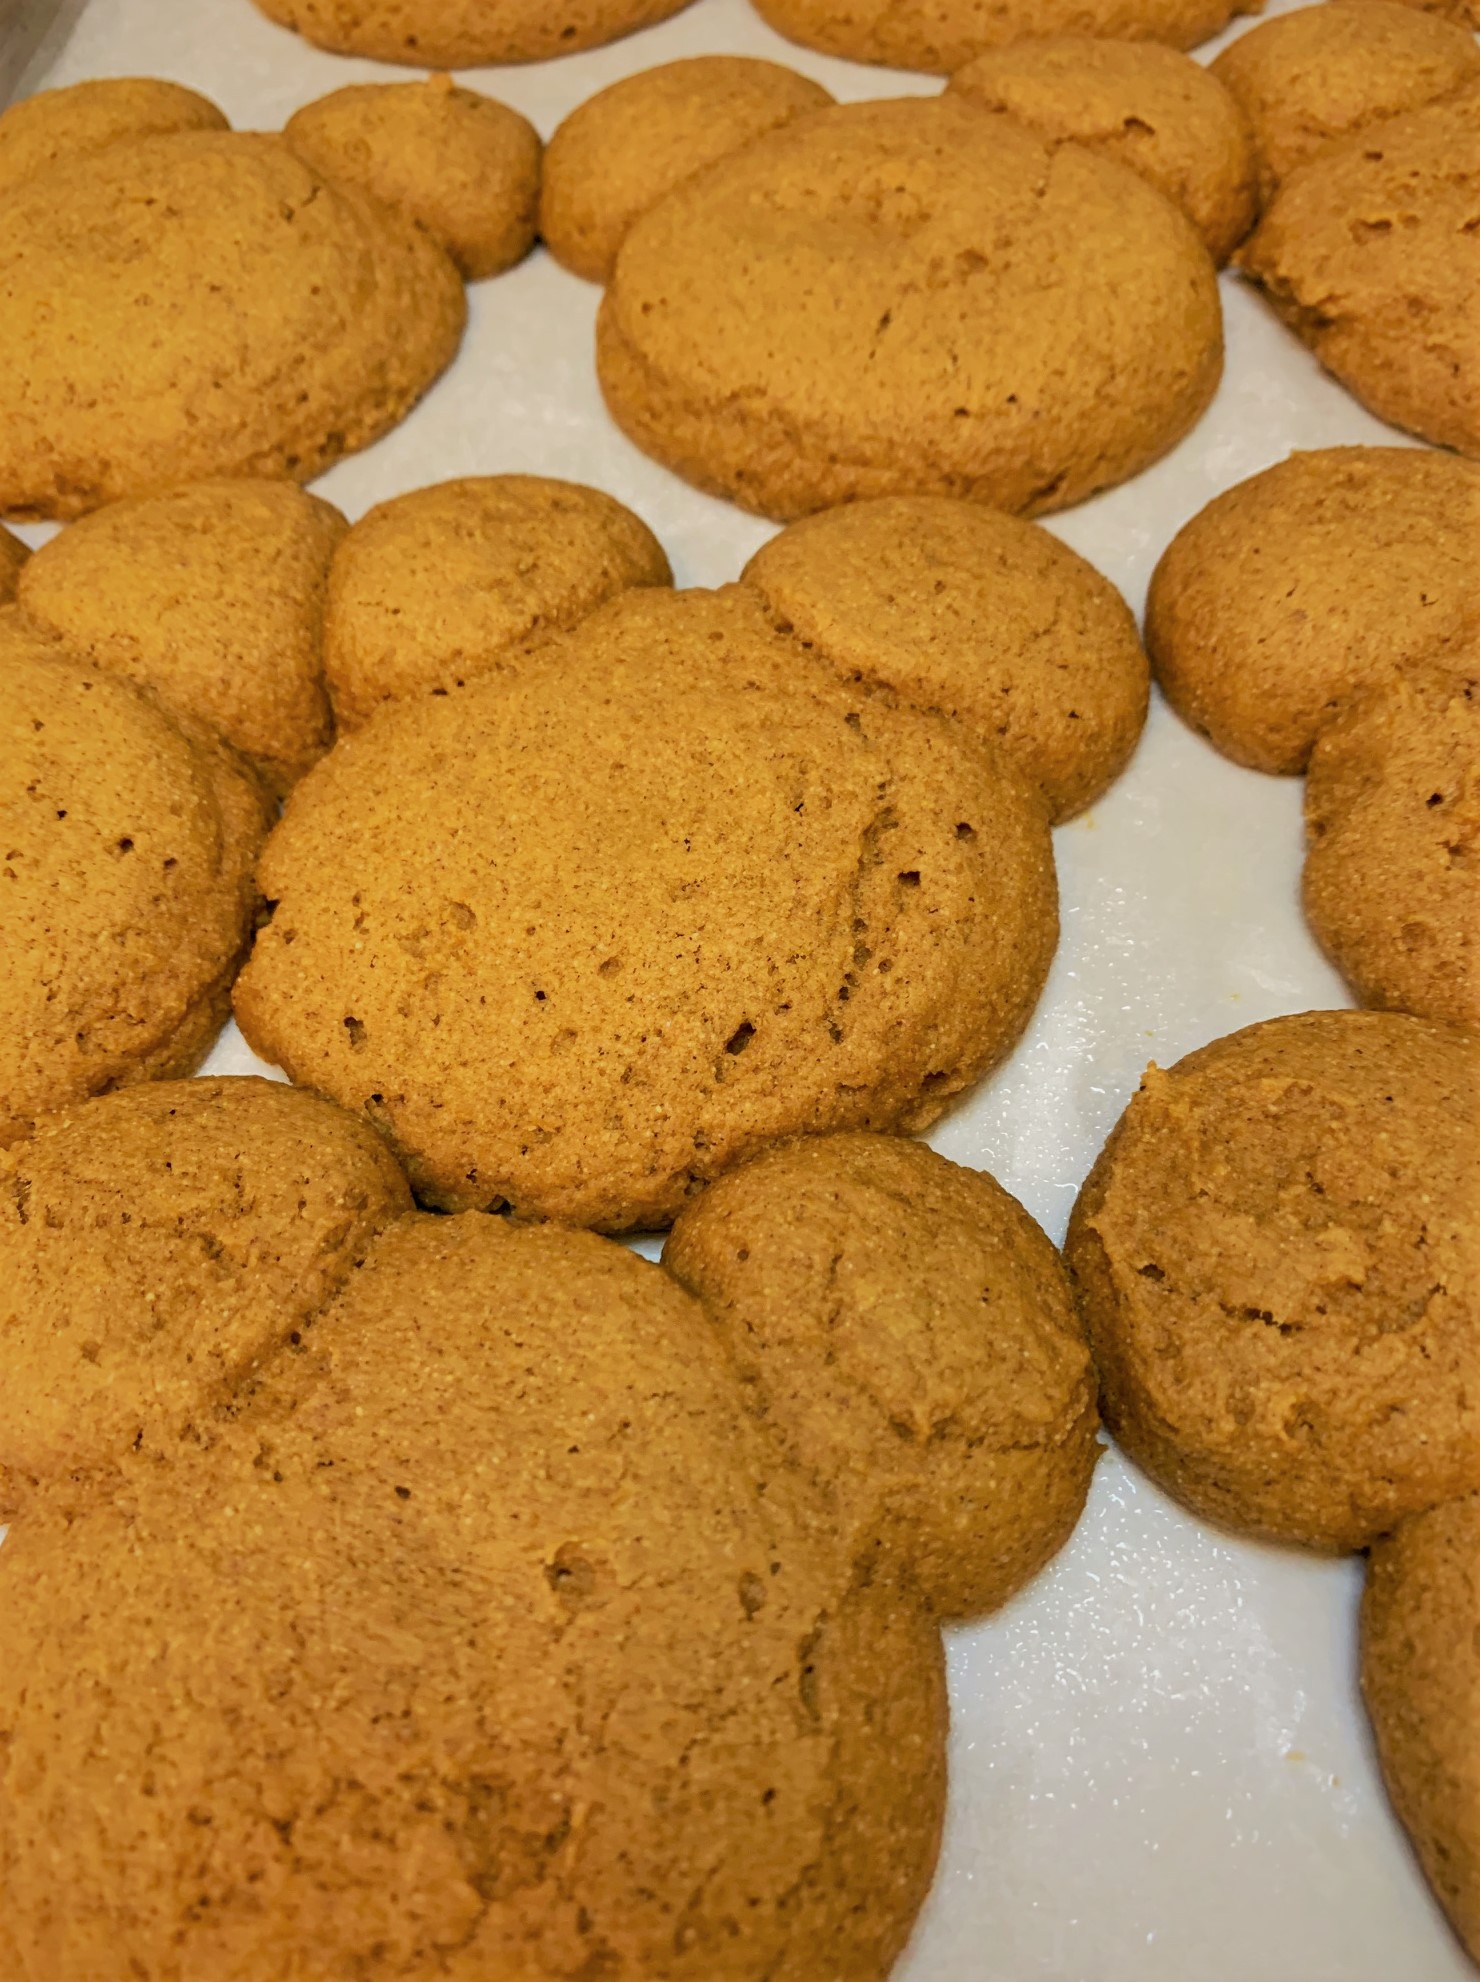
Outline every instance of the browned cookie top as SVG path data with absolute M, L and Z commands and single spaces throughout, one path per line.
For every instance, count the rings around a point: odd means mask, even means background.
M 419 1195 L 447 1206 L 498 1204 L 611 1229 L 669 1223 L 690 1190 L 765 1142 L 800 1129 L 922 1127 L 1010 1046 L 1035 1003 L 1057 935 L 1052 857 L 1042 803 L 955 725 L 837 685 L 770 627 L 748 587 L 715 593 L 628 592 L 529 656 L 518 672 L 404 704 L 343 741 L 293 794 L 259 871 L 276 909 L 238 989 L 238 1017 L 256 1049 L 303 1081 L 373 1115 L 404 1158 Z
M 67 169 L 83 158 L 124 140 L 188 131 L 221 131 L 229 128 L 224 114 L 205 97 L 176 83 L 149 78 L 95 79 L 23 98 L 0 113 L 0 195 L 55 164 Z
M 325 48 L 418 67 L 458 68 L 482 64 L 546 60 L 603 44 L 679 12 L 690 0 L 500 0 L 495 7 L 486 0 L 255 0 L 263 13 Z

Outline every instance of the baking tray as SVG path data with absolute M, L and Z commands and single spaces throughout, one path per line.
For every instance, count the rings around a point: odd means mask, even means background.
M 1357 1566 L 1236 1542 L 1189 1519 L 1110 1451 L 1072 1543 L 1031 1588 L 990 1620 L 948 1632 L 952 1714 L 950 1810 L 939 1874 L 895 1982 L 1473 1982 L 1386 1805 L 1356 1690 Z M 989 1169 L 1060 1239 L 1075 1190 L 1151 1057 L 1165 1065 L 1214 1036 L 1277 1014 L 1350 1002 L 1304 928 L 1298 904 L 1301 784 L 1242 771 L 1216 756 L 1157 701 L 1131 769 L 1091 812 L 1055 832 L 1064 932 L 1046 995 L 1020 1048 L 929 1139 L 952 1159 Z M 693 491 L 637 452 L 606 417 L 593 373 L 596 292 L 537 252 L 512 273 L 472 288 L 468 336 L 456 364 L 400 429 L 314 484 L 352 518 L 388 495 L 458 474 L 522 470 L 594 482 L 637 509 L 666 544 L 680 585 L 729 581 L 773 527 Z M 1128 484 L 1047 522 L 1141 607 L 1152 566 L 1173 532 L 1211 496 L 1299 447 L 1396 439 L 1327 378 L 1240 278 L 1224 274 L 1228 371 L 1212 409 L 1173 454 Z M 192 85 L 218 102 L 238 127 L 277 128 L 298 104 L 349 81 L 394 79 L 398 72 L 317 52 L 236 0 L 0 0 L 0 72 L 26 91 L 95 76 L 150 73 Z M 813 75 L 842 99 L 937 91 L 939 80 L 839 62 L 791 47 L 739 0 L 698 0 L 686 13 L 616 45 L 545 65 L 465 72 L 470 84 L 523 110 L 546 136 L 569 109 L 615 78 L 684 55 L 722 51 L 768 56 Z M 210 1057 L 209 1072 L 263 1071 L 231 1027 Z

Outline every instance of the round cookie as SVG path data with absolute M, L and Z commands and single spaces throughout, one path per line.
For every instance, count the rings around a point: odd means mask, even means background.
M 1067 505 L 1134 473 L 1169 448 L 1203 411 L 1221 371 L 1221 318 L 1214 270 L 1190 222 L 1134 174 L 1072 145 L 1053 150 L 1025 128 L 951 98 L 836 105 L 767 134 L 670 194 L 631 228 L 598 318 L 597 369 L 610 411 L 636 444 L 697 485 L 782 520 L 858 497 L 946 493 L 1030 513 Z
M 1152 1066 L 1085 1182 L 1071 1218 L 1066 1250 L 1099 1373 L 1105 1423 L 1134 1460 L 1192 1511 L 1240 1533 L 1330 1550 L 1358 1549 L 1402 1518 L 1480 1485 L 1480 1398 L 1473 1383 L 1480 1347 L 1480 1042 L 1446 1025 L 1383 1013 L 1325 1012 L 1275 1019 L 1217 1040 L 1165 1071 Z
M 232 1448 L 135 1478 L 116 1503 L 17 1524 L 0 1555 L 0 1721 L 8 1736 L 0 1790 L 0 1969 L 15 1982 L 111 1982 L 142 1969 L 273 1982 L 288 1974 L 354 1976 L 365 1982 L 555 1982 L 578 1975 L 699 1982 L 833 1975 L 883 1982 L 928 1886 L 944 1807 L 945 1690 L 937 1631 L 884 1581 L 856 1582 L 738 1411 L 734 1378 L 698 1307 L 659 1270 L 589 1236 L 473 1217 L 405 1220 L 383 1236 L 297 1358 L 278 1357 Z
M 274 794 L 282 794 L 329 745 L 332 724 L 323 677 L 323 623 L 330 560 L 347 527 L 335 508 L 285 482 L 222 480 L 191 485 L 166 495 L 111 505 L 56 535 L 23 569 L 18 597 L 26 614 L 95 666 L 110 668 L 154 689 L 168 705 L 207 722 L 253 762 Z
M 443 73 L 422 83 L 348 86 L 304 106 L 289 119 L 282 135 L 290 146 L 328 179 L 356 185 L 419 222 L 445 248 L 467 281 L 495 275 L 520 260 L 533 244 L 540 190 L 541 144 L 535 128 L 515 110 L 454 83 Z
M 254 0 L 264 14 L 330 51 L 420 67 L 453 68 L 550 59 L 605 44 L 682 11 L 688 0 L 541 0 L 451 0 Z
M 556 130 L 547 151 L 540 200 L 540 234 L 556 259 L 579 276 L 602 283 L 608 281 L 622 240 L 636 219 L 697 171 L 794 117 L 832 104 L 832 96 L 820 85 L 778 64 L 746 57 L 714 55 L 678 61 L 620 79 L 578 106 Z
M 1480 74 L 1480 50 L 1473 36 L 1454 24 L 1391 0 L 1326 0 L 1256 25 L 1216 57 L 1211 70 L 1242 105 L 1257 139 L 1261 198 L 1267 201 L 1287 174 L 1336 140 L 1373 122 L 1435 100 Z
M 1480 469 L 1463 460 L 1418 449 L 1352 446 L 1296 454 L 1216 497 L 1179 532 L 1155 568 L 1146 605 L 1146 643 L 1158 682 L 1180 716 L 1233 760 L 1269 773 L 1303 771 L 1318 733 L 1352 692 L 1420 662 L 1462 672 L 1480 626 L 1475 547 L 1480 538 Z
M 800 1130 L 921 1128 L 1009 1048 L 1035 1005 L 1056 940 L 1055 888 L 1048 829 L 1039 800 L 954 724 L 846 690 L 770 629 L 752 591 L 738 585 L 717 593 L 629 590 L 511 674 L 404 704 L 343 741 L 295 790 L 258 872 L 276 909 L 237 988 L 237 1017 L 258 1053 L 382 1126 L 424 1201 L 451 1208 L 512 1206 L 518 1214 L 617 1229 L 668 1225 L 691 1191 L 767 1142 Z
M 65 169 L 119 141 L 186 131 L 225 131 L 229 126 L 223 113 L 206 98 L 180 84 L 148 78 L 91 80 L 27 97 L 0 112 L 0 198 L 22 182 L 55 165 Z
M 21 573 L 31 555 L 29 547 L 10 532 L 0 525 L 0 605 L 11 602 L 15 597 Z
M 961 1617 L 996 1607 L 1022 1587 L 1068 1538 L 1082 1508 L 1097 1453 L 1093 1370 L 1058 1252 L 1019 1204 L 989 1176 L 953 1165 L 918 1143 L 866 1134 L 806 1138 L 771 1149 L 716 1182 L 683 1210 L 664 1247 L 663 1264 L 704 1303 L 734 1357 L 754 1413 L 779 1450 L 830 1502 L 835 1530 L 864 1562 L 881 1557 L 900 1563 L 936 1614 Z
M 24 626 L 13 607 L 0 611 L 0 838 L 3 842 L 0 936 L 0 1147 L 27 1133 L 34 1119 L 120 1084 L 188 1072 L 208 1048 L 229 1009 L 229 987 L 250 934 L 256 898 L 251 869 L 268 820 L 264 794 L 237 759 L 205 731 L 168 715 L 154 700 L 117 675 L 92 668 Z
M 224 132 L 192 132 L 116 142 L 94 156 L 38 173 L 0 199 L 0 280 L 8 305 L 0 315 L 0 513 L 70 517 L 114 499 L 223 474 L 311 478 L 342 454 L 363 447 L 401 419 L 456 352 L 466 309 L 461 283 L 443 250 L 410 222 L 354 188 L 325 179 L 277 137 Z
M 757 12 L 777 31 L 792 40 L 833 55 L 889 66 L 949 75 L 983 50 L 1033 38 L 1066 35 L 1164 43 L 1188 49 L 1219 31 L 1237 14 L 1256 10 L 1260 0 L 752 0 Z
M 571 628 L 603 602 L 631 586 L 671 586 L 671 568 L 656 538 L 633 512 L 600 490 L 551 478 L 507 475 L 457 479 L 417 490 L 375 506 L 350 530 L 333 559 L 325 631 L 324 666 L 340 728 L 358 727 L 383 702 L 453 688 L 513 663 L 513 651 L 535 636 Z
M 1072 141 L 1133 170 L 1182 208 L 1197 228 L 1215 262 L 1222 264 L 1253 224 L 1257 211 L 1255 157 L 1250 128 L 1236 101 L 1208 70 L 1176 50 L 1155 43 L 1061 37 L 1025 40 L 983 53 L 953 75 L 947 89 L 990 111 L 1012 115 L 1054 143 Z
M 1480 875 L 1475 856 L 1480 843 L 1480 650 L 1472 649 L 1467 673 L 1416 668 L 1366 690 L 1323 732 L 1311 756 L 1306 793 L 1307 853 L 1303 887 L 1305 910 L 1313 931 L 1363 1004 L 1447 1020 L 1480 1034 Z
M 150 1460 L 210 1441 L 239 1388 L 265 1358 L 294 1337 L 353 1270 L 375 1232 L 411 1208 L 410 1192 L 382 1141 L 365 1123 L 302 1091 L 260 1079 L 198 1079 L 141 1085 L 97 1098 L 39 1123 L 33 1135 L 0 1153 L 0 1324 L 6 1344 L 6 1380 L 0 1400 L 0 1489 L 73 1481 L 137 1451 Z
M 1253 235 L 1238 252 L 1239 265 L 1265 288 L 1272 305 L 1328 370 L 1378 417 L 1461 453 L 1480 454 L 1480 233 L 1474 224 L 1480 211 L 1480 85 L 1470 85 L 1441 101 L 1367 127 L 1323 151 L 1284 181 Z
M 1133 751 L 1145 718 L 1149 675 L 1132 616 L 1115 589 L 1087 562 L 1039 526 L 949 498 L 899 497 L 849 505 L 794 522 L 753 556 L 742 576 L 761 595 L 774 622 L 847 679 L 887 684 L 915 705 L 949 714 L 1006 756 L 1025 779 L 1042 790 L 1055 823 L 1082 809 L 1114 779 Z
M 1362 1687 L 1390 1795 L 1440 1903 L 1471 1958 L 1480 1962 L 1480 1496 L 1472 1495 L 1406 1521 L 1371 1550 L 1362 1613 Z

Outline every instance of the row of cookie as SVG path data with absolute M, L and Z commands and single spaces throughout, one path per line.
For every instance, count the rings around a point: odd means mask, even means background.
M 1447 1019 L 1480 1031 L 1480 500 L 1480 466 L 1426 450 L 1347 447 L 1295 455 L 1219 496 L 1183 528 L 1158 563 L 1147 600 L 1146 637 L 1156 678 L 1179 714 L 1233 760 L 1266 772 L 1307 775 L 1304 903 L 1312 929 L 1363 1003 Z
M 257 1080 L 195 1080 L 104 1097 L 48 1122 L 0 1159 L 0 1315 L 8 1350 L 0 1424 L 0 1721 L 7 1763 L 0 1775 L 0 1967 L 13 1982 L 109 1982 L 170 1966 L 257 1982 L 289 1972 L 544 1978 L 581 1972 L 688 1978 L 886 1974 L 931 1881 L 944 1808 L 946 1701 L 937 1619 L 1001 1603 L 1059 1547 L 1078 1518 L 1097 1451 L 1093 1371 L 1060 1256 L 992 1179 L 888 1137 L 822 1137 L 772 1150 L 689 1208 L 657 1268 L 592 1235 L 486 1217 L 425 1218 L 376 1135 L 320 1099 Z

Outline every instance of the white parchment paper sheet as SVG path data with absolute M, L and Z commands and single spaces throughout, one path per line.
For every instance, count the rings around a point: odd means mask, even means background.
M 1101 1462 L 1087 1514 L 1061 1559 L 997 1617 L 950 1633 L 952 1798 L 940 1873 L 896 1982 L 1460 1982 L 1472 1974 L 1431 1902 L 1385 1802 L 1355 1691 L 1357 1567 L 1234 1542 L 1186 1518 L 1112 1452 Z M 1064 935 L 1045 1000 L 1018 1051 L 931 1138 L 951 1158 L 992 1170 L 1059 1239 L 1077 1186 L 1151 1057 L 1164 1064 L 1211 1038 L 1267 1016 L 1348 1002 L 1303 926 L 1298 905 L 1301 786 L 1231 767 L 1155 703 L 1136 761 L 1105 801 L 1056 834 Z M 388 495 L 458 474 L 521 470 L 591 481 L 635 507 L 665 542 L 681 585 L 728 581 L 773 527 L 696 493 L 638 453 L 606 417 L 593 372 L 595 291 L 537 252 L 513 273 L 473 288 L 468 338 L 454 367 L 399 430 L 314 485 L 353 518 Z M 1299 447 L 1396 439 L 1329 380 L 1238 277 L 1223 276 L 1228 368 L 1215 405 L 1173 455 L 1132 482 L 1048 522 L 1141 608 L 1151 568 L 1176 529 L 1214 494 Z M 154 74 L 192 85 L 219 102 L 237 127 L 276 128 L 299 103 L 352 80 L 396 80 L 401 73 L 320 53 L 260 17 L 246 0 L 66 0 L 77 18 L 60 48 L 50 39 L 26 89 L 106 75 Z M 686 54 L 762 54 L 812 74 L 842 99 L 937 91 L 940 82 L 816 57 L 781 40 L 740 0 L 700 0 L 681 16 L 611 47 L 546 65 L 467 72 L 466 81 L 524 111 L 547 137 L 567 110 L 615 78 Z M 232 1027 L 211 1057 L 212 1072 L 259 1068 Z

